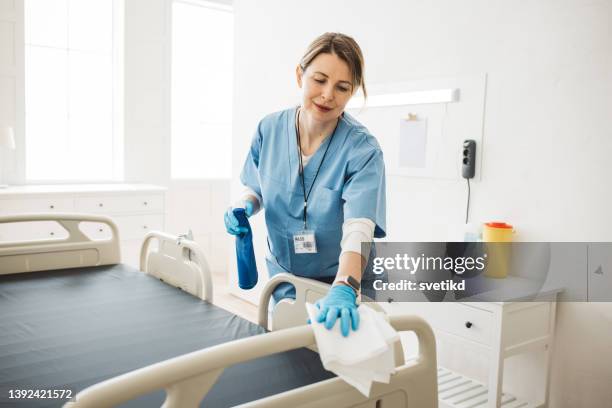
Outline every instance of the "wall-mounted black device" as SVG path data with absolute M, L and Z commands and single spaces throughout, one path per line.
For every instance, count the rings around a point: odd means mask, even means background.
M 475 173 L 476 153 L 476 144 L 475 140 L 469 140 L 463 141 L 462 150 L 462 177 L 466 179 L 470 179 L 474 177 Z

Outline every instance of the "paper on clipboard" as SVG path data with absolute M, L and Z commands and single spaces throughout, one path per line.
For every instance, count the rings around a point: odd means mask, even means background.
M 427 121 L 423 119 L 414 120 L 400 119 L 399 146 L 399 167 L 422 168 L 426 167 L 427 128 Z

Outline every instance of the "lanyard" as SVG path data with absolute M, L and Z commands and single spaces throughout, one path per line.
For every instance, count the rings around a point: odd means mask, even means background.
M 330 138 L 329 142 L 326 148 L 323 156 L 315 174 L 315 175 L 307 194 L 305 189 L 304 168 L 302 159 L 301 140 L 299 126 L 299 120 L 301 108 L 297 112 L 296 125 L 296 129 L 298 145 L 299 167 L 299 173 L 301 180 L 302 187 L 304 199 L 304 203 L 303 220 L 304 230 L 308 229 L 307 228 L 307 202 L 316 180 L 329 148 L 333 140 L 338 124 L 340 120 L 338 119 Z

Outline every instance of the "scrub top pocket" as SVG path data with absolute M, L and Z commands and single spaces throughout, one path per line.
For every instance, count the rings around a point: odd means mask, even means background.
M 315 190 L 309 199 L 308 208 L 308 218 L 309 228 L 318 231 L 340 230 L 344 221 L 343 210 L 343 202 L 340 190 L 335 190 L 322 186 L 315 186 Z

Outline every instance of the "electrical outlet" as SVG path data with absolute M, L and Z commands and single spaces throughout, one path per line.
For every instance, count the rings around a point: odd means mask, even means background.
M 462 152 L 462 177 L 466 179 L 470 179 L 474 177 L 475 173 L 476 151 L 476 144 L 475 140 L 469 140 L 463 141 Z

